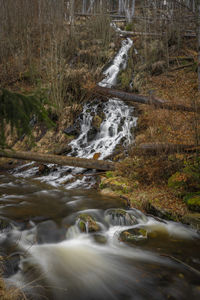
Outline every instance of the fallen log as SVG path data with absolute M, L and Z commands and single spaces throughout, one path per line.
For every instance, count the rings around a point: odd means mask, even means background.
M 94 93 L 102 96 L 113 97 L 118 98 L 127 102 L 134 102 L 142 104 L 153 105 L 155 108 L 160 109 L 164 109 L 178 111 L 183 111 L 200 113 L 200 107 L 196 108 L 197 107 L 191 107 L 180 104 L 172 104 L 164 100 L 154 98 L 153 96 L 146 97 L 146 96 L 139 95 L 128 92 L 126 92 L 119 90 L 98 86 L 97 85 L 94 89 Z
M 159 143 L 144 143 L 142 144 L 141 144 L 137 147 L 134 148 L 136 152 L 136 155 L 138 151 L 138 155 L 145 154 L 158 155 L 156 154 L 163 153 L 167 154 L 178 153 L 193 153 L 199 151 L 200 151 L 200 146 L 191 145 L 177 144 Z
M 189 63 L 191 64 L 187 64 L 179 66 L 174 68 L 170 68 L 169 70 L 170 72 L 182 69 L 189 67 L 191 67 L 195 65 L 195 63 Z
M 0 151 L 0 157 L 15 158 L 13 159 L 27 160 L 36 161 L 44 163 L 51 163 L 61 165 L 65 165 L 90 169 L 105 170 L 103 171 L 115 170 L 115 163 L 101 160 L 88 159 L 75 157 L 65 156 L 47 154 L 43 154 L 34 152 L 16 151 L 5 149 L 6 150 L 2 149 Z

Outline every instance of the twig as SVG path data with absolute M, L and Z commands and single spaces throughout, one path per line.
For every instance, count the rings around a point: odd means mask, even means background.
M 166 254 L 161 254 L 161 256 L 167 257 L 181 264 L 187 268 L 191 271 L 195 273 L 199 276 L 200 276 L 200 271 L 199 271 L 196 269 L 192 267 L 186 263 L 180 260 L 173 256 Z

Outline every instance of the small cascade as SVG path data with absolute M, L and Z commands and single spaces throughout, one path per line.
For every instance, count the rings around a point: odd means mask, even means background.
M 68 155 L 76 157 L 89 158 L 93 158 L 96 153 L 98 159 L 103 159 L 113 153 L 113 152 L 117 145 L 121 144 L 125 149 L 133 140 L 131 129 L 136 126 L 137 118 L 133 116 L 134 108 L 127 105 L 121 100 L 114 98 L 110 98 L 108 101 L 104 102 L 97 99 L 85 104 L 81 113 L 77 121 L 80 126 L 80 135 L 70 143 L 72 150 Z M 90 188 L 95 183 L 95 179 L 84 176 L 80 179 L 74 179 L 74 175 L 79 174 L 86 170 L 79 168 L 74 168 L 65 166 L 67 167 L 58 167 L 47 176 L 38 177 L 38 180 L 48 183 L 55 186 L 62 184 L 64 184 L 66 188 L 71 189 L 80 187 L 83 188 Z M 132 39 L 128 38 L 122 41 L 122 45 L 119 51 L 115 57 L 111 65 L 103 72 L 104 78 L 99 84 L 101 86 L 110 88 L 116 84 L 119 71 L 126 68 L 128 53 L 133 44 Z M 16 168 L 14 172 L 15 177 L 31 177 L 35 175 L 38 168 L 34 168 L 21 172 L 20 168 Z M 93 125 L 96 117 L 100 122 L 98 126 Z
M 79 211 L 61 222 L 65 228 L 65 234 L 59 242 L 44 242 L 40 244 L 34 241 L 42 240 L 39 235 L 43 234 L 42 228 L 47 225 L 45 221 L 27 230 L 21 231 L 14 228 L 7 234 L 1 237 L 0 244 L 3 250 L 5 244 L 16 245 L 16 237 L 18 238 L 17 251 L 22 254 L 19 265 L 19 270 L 7 279 L 7 283 L 19 287 L 26 295 L 39 300 L 45 298 L 52 300 L 73 299 L 80 300 L 91 299 L 119 300 L 130 299 L 154 299 L 163 300 L 171 298 L 178 300 L 187 298 L 190 292 L 188 281 L 198 279 L 190 269 L 169 259 L 175 255 L 192 264 L 193 262 L 198 267 L 200 263 L 198 259 L 198 250 L 200 241 L 199 234 L 190 228 L 173 222 L 164 221 L 145 216 L 142 212 L 135 209 L 128 210 L 111 208 L 105 211 L 92 209 Z M 76 216 L 84 216 L 89 220 L 101 224 L 100 231 L 91 230 L 91 221 L 86 221 L 84 231 L 80 230 L 80 223 Z M 158 283 L 161 287 L 164 279 L 165 289 L 157 289 Z M 58 230 L 51 225 L 52 230 L 51 235 L 55 238 L 54 231 Z M 192 281 L 194 291 L 199 281 Z M 193 293 L 193 300 L 198 299 L 198 294 Z M 20 234 L 24 237 L 19 239 Z M 165 295 L 171 296 L 166 299 Z

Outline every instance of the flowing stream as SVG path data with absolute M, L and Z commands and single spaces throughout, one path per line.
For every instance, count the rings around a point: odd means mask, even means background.
M 127 209 L 123 199 L 104 196 L 90 188 L 94 182 L 85 177 L 70 182 L 76 174 L 86 171 L 79 168 L 60 167 L 53 171 L 48 176 L 36 177 L 37 168 L 33 167 L 25 172 L 20 166 L 11 173 L 0 173 L 0 222 L 1 226 L 0 241 L 0 255 L 5 258 L 2 266 L 5 279 L 7 284 L 21 289 L 28 299 L 73 300 L 90 300 L 175 299 L 200 299 L 200 234 L 188 226 L 170 221 L 166 221 L 146 215 L 135 209 Z M 79 119 L 81 125 L 79 137 L 71 142 L 72 150 L 70 155 L 91 158 L 97 152 L 101 160 L 111 154 L 120 142 L 125 148 L 133 139 L 131 132 L 136 123 L 133 110 L 117 99 L 110 99 L 103 103 L 94 98 L 94 102 L 85 105 Z M 105 78 L 98 84 L 109 87 L 115 85 L 119 71 L 126 66 L 128 52 L 132 44 L 131 39 L 125 39 L 111 66 L 104 72 Z M 103 121 L 98 130 L 93 131 L 93 119 L 99 111 L 103 111 Z

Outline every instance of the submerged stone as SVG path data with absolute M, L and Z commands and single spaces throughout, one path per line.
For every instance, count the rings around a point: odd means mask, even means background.
M 139 242 L 147 240 L 148 236 L 147 233 L 147 229 L 143 228 L 131 228 L 133 229 L 126 230 L 122 232 L 121 231 L 120 238 L 119 236 L 120 241 L 131 243 Z
M 94 234 L 93 237 L 96 243 L 97 242 L 99 244 L 106 244 L 107 243 L 107 239 L 105 235 L 101 234 Z
M 37 241 L 39 244 L 48 243 L 54 243 L 59 242 L 65 239 L 66 231 L 66 229 L 64 228 L 59 228 L 55 222 L 51 220 L 50 220 L 39 223 L 37 226 L 37 233 L 36 237 Z

